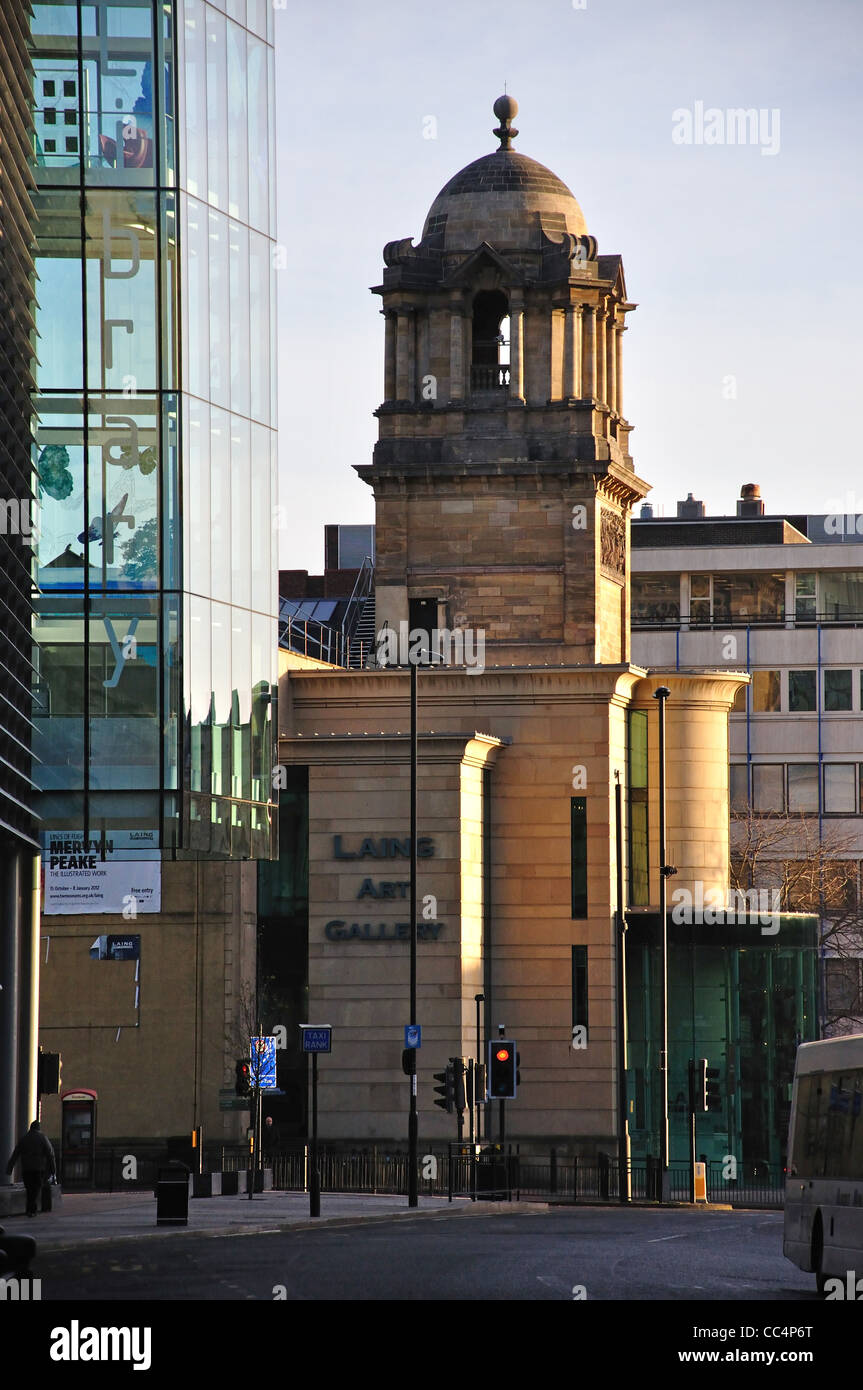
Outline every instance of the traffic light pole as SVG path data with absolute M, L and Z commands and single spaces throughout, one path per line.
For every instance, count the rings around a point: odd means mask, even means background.
M 320 1217 L 320 1175 L 318 1161 L 318 1080 L 317 1067 L 318 1059 L 317 1052 L 312 1052 L 312 1116 L 311 1139 L 311 1167 L 309 1187 L 310 1195 L 310 1217 Z
M 690 1203 L 695 1204 L 695 1172 L 696 1150 L 696 1111 L 695 1107 L 696 1097 L 695 1063 L 690 1059 L 689 1064 L 689 1084 L 688 1088 L 689 1106 L 690 1169 L 689 1174 L 689 1197 Z
M 417 665 L 415 660 L 410 666 L 410 931 L 410 1025 L 417 1025 L 417 1014 L 417 768 L 418 756 L 417 707 Z M 418 1207 L 418 1143 L 417 1076 L 415 1066 L 410 1081 L 408 1140 L 408 1205 L 412 1208 Z
M 660 1066 L 660 1203 L 667 1203 L 670 1199 L 668 1084 L 668 952 L 667 929 L 667 879 L 671 871 L 667 861 L 665 711 L 666 701 L 671 692 L 668 687 L 662 686 L 652 693 L 658 701 L 659 731 L 658 745 L 659 761 L 659 900 L 661 943 L 661 987 L 660 1010 L 661 1015 Z

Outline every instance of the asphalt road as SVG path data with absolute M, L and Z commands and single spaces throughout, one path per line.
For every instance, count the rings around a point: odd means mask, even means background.
M 682 1300 L 815 1302 L 814 1278 L 791 1265 L 782 1255 L 782 1214 L 764 1211 L 702 1212 L 651 1209 L 533 1208 L 491 1216 L 436 1216 L 369 1223 L 358 1220 L 311 1229 L 203 1236 L 184 1234 L 168 1240 L 125 1239 L 77 1250 L 53 1250 L 37 1256 L 31 1272 L 42 1280 L 41 1300 L 286 1300 L 290 1301 L 479 1300 Z

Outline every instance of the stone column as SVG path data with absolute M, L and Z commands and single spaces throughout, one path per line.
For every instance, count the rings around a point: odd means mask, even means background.
M 523 326 L 524 312 L 522 301 L 510 300 L 510 372 L 509 399 L 520 403 L 524 402 Z
M 596 338 L 594 355 L 596 364 L 595 395 L 600 404 L 607 404 L 606 343 L 606 321 L 604 306 L 598 306 L 596 312 Z
M 594 398 L 597 394 L 596 353 L 596 311 L 593 305 L 585 305 L 583 311 L 582 356 L 583 369 L 582 382 L 583 397 Z
M 564 341 L 564 367 L 563 398 L 581 399 L 582 391 L 582 322 L 583 306 L 579 304 L 565 306 Z
M 406 401 L 413 399 L 411 376 L 412 340 L 413 324 L 411 311 L 400 309 L 398 313 L 396 357 L 396 399 Z
M 384 401 L 389 402 L 394 401 L 396 394 L 396 345 L 397 319 L 395 314 L 391 312 L 385 312 L 385 388 Z
M 616 408 L 618 415 L 623 416 L 622 386 L 622 335 L 626 331 L 625 324 L 619 320 L 615 325 L 615 355 L 616 367 L 615 372 L 616 394 Z
M 607 320 L 606 333 L 606 364 L 607 386 L 607 404 L 612 411 L 617 411 L 617 389 L 616 378 L 617 356 L 616 348 L 617 342 L 616 324 L 613 307 Z
M 464 346 L 464 326 L 463 317 L 460 306 L 453 306 L 451 311 L 450 328 L 450 390 L 449 394 L 451 400 L 463 400 L 465 393 Z

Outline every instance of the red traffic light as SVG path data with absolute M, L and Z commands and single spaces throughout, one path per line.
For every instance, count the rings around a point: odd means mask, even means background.
M 495 1056 L 496 1060 L 500 1062 L 504 1062 L 509 1060 L 511 1055 L 510 1050 L 506 1048 L 502 1048 L 496 1051 Z

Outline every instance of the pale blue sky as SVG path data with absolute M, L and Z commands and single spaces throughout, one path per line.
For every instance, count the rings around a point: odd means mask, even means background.
M 324 524 L 374 521 L 372 493 L 351 468 L 370 461 L 383 387 L 383 322 L 368 287 L 380 282 L 386 241 L 419 235 L 428 207 L 443 184 L 461 167 L 494 148 L 492 103 L 506 85 L 519 102 L 517 149 L 549 166 L 573 190 L 601 252 L 622 254 L 629 298 L 637 303 L 624 342 L 624 400 L 636 470 L 650 483 L 657 515 L 691 491 L 714 511 L 733 512 L 741 483 L 759 481 L 768 510 L 831 512 L 853 495 L 863 512 L 863 476 L 857 409 L 861 394 L 861 172 L 863 5 L 854 0 L 588 0 L 583 10 L 568 0 L 368 0 L 291 0 L 276 15 L 278 235 L 288 261 L 279 274 L 281 565 L 322 571 Z M 706 107 L 779 110 L 779 152 L 765 156 L 758 145 L 678 145 L 672 141 L 672 112 Z M 436 117 L 437 139 L 422 137 L 426 116 Z M 735 377 L 737 399 L 728 399 L 722 382 Z

